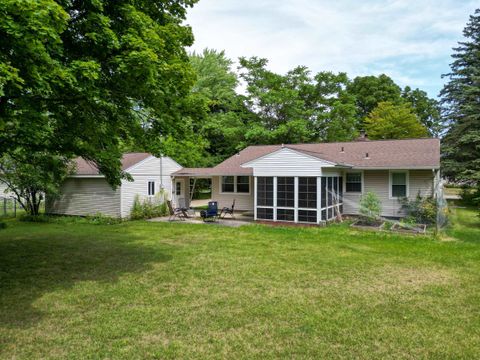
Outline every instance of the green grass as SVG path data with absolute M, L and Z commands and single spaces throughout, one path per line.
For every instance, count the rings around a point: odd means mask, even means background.
M 207 225 L 131 222 L 108 226 L 83 223 L 23 223 L 11 220 L 7 229 L 0 231 L 0 358 L 38 359 L 43 358 L 119 359 L 164 358 L 360 358 L 364 359 L 405 358 L 477 358 L 480 351 L 480 219 L 469 209 L 456 209 L 446 240 L 356 231 L 344 225 L 321 228 L 277 228 L 262 226 L 229 228 Z

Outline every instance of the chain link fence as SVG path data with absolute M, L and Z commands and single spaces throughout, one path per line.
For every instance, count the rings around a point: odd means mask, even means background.
M 18 212 L 21 208 L 20 204 L 18 202 L 15 198 L 3 196 L 4 197 L 0 197 L 0 217 L 16 217 Z

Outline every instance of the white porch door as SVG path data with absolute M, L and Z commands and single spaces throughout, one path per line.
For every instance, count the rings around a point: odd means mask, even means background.
M 174 193 L 175 205 L 178 207 L 184 207 L 186 206 L 185 195 L 185 180 L 183 179 L 176 179 L 175 182 L 173 191 Z

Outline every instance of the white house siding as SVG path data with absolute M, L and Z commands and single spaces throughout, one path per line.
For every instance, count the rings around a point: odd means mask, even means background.
M 235 209 L 253 211 L 254 207 L 254 182 L 253 177 L 250 177 L 250 194 L 233 193 L 225 194 L 221 194 L 221 181 L 219 176 L 213 176 L 212 179 L 212 199 L 219 202 L 218 203 L 219 208 L 227 207 L 231 207 L 231 206 L 235 198 Z
M 61 188 L 61 195 L 55 199 L 48 199 L 47 204 L 47 213 L 84 216 L 99 213 L 109 216 L 116 217 L 120 216 L 120 188 L 113 190 L 107 182 L 102 178 L 70 178 L 65 181 Z
M 3 183 L 0 182 L 0 197 L 9 197 L 13 195 L 9 192 L 5 192 L 7 188 L 7 186 Z
M 122 179 L 121 193 L 121 217 L 129 217 L 135 197 L 138 194 L 141 200 L 148 198 L 148 181 L 155 181 L 155 192 L 157 195 L 162 185 L 165 190 L 165 193 L 168 194 L 168 198 L 171 198 L 172 186 L 171 174 L 176 171 L 182 168 L 180 165 L 170 158 L 166 157 L 162 158 L 162 176 L 160 176 L 160 158 L 151 157 L 126 170 L 134 179 L 133 183 Z
M 322 167 L 331 167 L 332 165 L 328 162 L 301 153 L 287 148 L 284 148 L 280 150 L 250 162 L 244 167 L 253 167 L 253 176 L 322 176 Z
M 401 203 L 396 199 L 389 199 L 389 170 L 365 170 L 363 173 L 363 183 L 364 192 L 372 192 L 376 193 L 381 201 L 382 209 L 382 216 L 397 217 L 405 214 L 401 211 Z M 420 191 L 421 197 L 431 196 L 432 192 L 434 176 L 431 170 L 409 170 L 409 198 L 414 199 Z M 344 192 L 344 214 L 358 214 L 360 199 L 362 194 L 354 193 L 348 193 Z

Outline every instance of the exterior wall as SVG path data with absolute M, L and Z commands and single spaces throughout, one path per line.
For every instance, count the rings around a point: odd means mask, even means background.
M 176 171 L 181 169 L 180 165 L 170 158 L 166 157 L 162 158 L 162 176 L 160 176 L 160 158 L 152 157 L 141 162 L 126 171 L 132 176 L 134 181 L 130 182 L 131 181 L 122 180 L 121 192 L 121 217 L 129 217 L 134 202 L 135 196 L 138 194 L 141 200 L 148 198 L 148 181 L 155 181 L 155 193 L 157 197 L 162 186 L 169 200 L 172 193 L 172 185 L 171 174 Z
M 0 182 L 0 197 L 9 197 L 13 195 L 11 192 L 5 192 L 5 191 L 7 188 L 7 186 L 3 183 Z
M 365 170 L 363 173 L 363 192 L 373 192 L 377 194 L 381 201 L 382 207 L 382 216 L 397 217 L 405 215 L 401 210 L 401 205 L 398 199 L 389 199 L 389 180 L 390 172 L 387 170 Z M 410 199 L 414 199 L 419 193 L 423 197 L 432 195 L 434 180 L 434 173 L 430 170 L 410 170 L 408 175 L 409 191 L 408 195 Z M 352 193 L 344 192 L 344 214 L 358 214 L 361 193 Z M 345 183 L 345 174 L 344 176 L 344 185 Z
M 107 182 L 102 178 L 70 178 L 65 181 L 61 188 L 61 194 L 58 198 L 52 199 L 47 199 L 46 212 L 51 214 L 74 215 L 81 216 L 92 215 L 99 212 L 109 216 L 116 217 L 120 217 L 120 188 L 113 190 Z
M 250 167 L 253 168 L 253 176 L 322 176 L 322 167 L 331 167 L 332 165 L 327 162 L 292 150 L 287 148 L 285 148 L 258 159 L 250 162 L 246 167 Z
M 213 176 L 212 179 L 212 200 L 218 201 L 218 206 L 220 209 L 224 207 L 231 207 L 234 198 L 236 202 L 234 207 L 239 210 L 244 210 L 253 211 L 254 207 L 254 182 L 253 177 L 250 177 L 250 194 L 235 193 L 221 194 L 221 180 L 219 176 Z
M 129 217 L 136 193 L 142 198 L 148 197 L 148 181 L 155 181 L 155 193 L 158 194 L 162 184 L 170 199 L 172 190 L 171 183 L 171 173 L 180 169 L 182 167 L 170 158 L 162 158 L 162 176 L 160 176 L 160 158 L 150 157 L 126 170 L 134 178 L 132 182 L 122 180 L 122 185 L 114 191 L 103 178 L 70 178 L 65 181 L 60 190 L 61 195 L 57 198 L 53 199 L 47 199 L 47 212 L 53 214 L 59 214 L 85 216 L 97 213 L 101 213 L 108 216 L 117 217 Z

